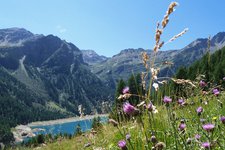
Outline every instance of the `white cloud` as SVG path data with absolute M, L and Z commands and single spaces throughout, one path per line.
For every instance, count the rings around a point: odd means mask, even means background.
M 67 29 L 61 26 L 62 25 L 57 25 L 56 28 L 57 29 L 59 33 L 63 33 L 67 32 Z

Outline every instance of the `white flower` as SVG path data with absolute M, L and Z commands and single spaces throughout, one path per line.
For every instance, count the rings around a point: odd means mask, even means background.
M 156 92 L 159 88 L 159 87 L 158 83 L 153 83 L 153 85 L 151 85 L 155 88 Z

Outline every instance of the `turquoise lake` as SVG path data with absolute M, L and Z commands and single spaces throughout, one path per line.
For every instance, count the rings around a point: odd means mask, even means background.
M 61 133 L 64 134 L 64 133 L 71 134 L 73 135 L 75 131 L 78 124 L 80 125 L 83 132 L 87 131 L 87 130 L 91 129 L 92 124 L 92 120 L 94 119 L 85 119 L 87 120 L 83 120 L 71 122 L 56 124 L 52 125 L 38 126 L 33 126 L 31 127 L 32 129 L 39 128 L 46 130 L 44 131 L 33 132 L 36 134 L 49 134 L 49 133 L 53 135 L 56 135 Z M 101 121 L 102 123 L 106 123 L 108 119 L 108 117 L 101 117 Z

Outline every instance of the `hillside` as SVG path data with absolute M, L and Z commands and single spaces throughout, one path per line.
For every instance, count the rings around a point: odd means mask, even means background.
M 225 47 L 222 48 L 211 55 L 207 52 L 201 59 L 192 64 L 188 67 L 181 67 L 176 74 L 177 79 L 178 78 L 181 78 L 195 80 L 198 76 L 202 75 L 206 75 L 205 76 L 204 78 L 206 82 L 208 82 L 221 83 L 224 77 L 225 73 Z
M 143 66 L 141 57 L 141 53 L 145 51 L 149 54 L 150 58 L 151 58 L 153 54 L 152 50 L 145 50 L 140 48 L 138 49 L 128 49 L 122 50 L 119 54 L 115 55 L 111 58 L 108 58 L 107 60 L 100 63 L 96 63 L 91 65 L 91 69 L 93 73 L 103 80 L 105 84 L 115 89 L 116 84 L 120 78 L 126 79 L 133 73 L 139 73 L 144 70 L 144 66 Z M 181 66 L 188 66 L 194 62 L 202 57 L 206 53 L 208 44 L 208 39 L 201 38 L 192 42 L 184 48 L 177 50 L 159 51 L 157 55 L 156 61 L 156 65 L 162 67 L 160 72 L 160 76 L 170 76 L 174 75 L 177 69 Z M 210 45 L 210 53 L 214 53 L 216 50 L 220 49 L 225 46 L 225 32 L 221 32 L 212 37 Z M 167 65 L 162 65 L 166 61 L 173 62 L 173 66 Z
M 1 124 L 5 124 L 7 126 L 14 126 L 17 124 L 25 124 L 32 121 L 43 120 L 47 120 L 72 116 L 79 115 L 78 109 L 78 105 L 82 105 L 85 114 L 89 114 L 98 112 L 102 113 L 102 101 L 109 101 L 110 94 L 106 86 L 102 83 L 100 79 L 90 71 L 86 63 L 84 63 L 81 51 L 76 46 L 71 43 L 68 43 L 53 35 L 36 35 L 24 29 L 18 28 L 0 29 L 0 109 L 1 111 L 0 116 Z

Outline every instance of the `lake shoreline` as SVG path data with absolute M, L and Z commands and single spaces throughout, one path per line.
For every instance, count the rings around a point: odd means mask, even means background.
M 30 122 L 32 123 L 27 124 L 28 127 L 43 126 L 50 125 L 54 125 L 58 124 L 67 123 L 78 121 L 86 120 L 89 119 L 93 119 L 95 117 L 106 117 L 110 114 L 98 114 L 96 115 L 88 115 L 81 117 L 74 117 L 59 119 L 54 120 L 42 121 Z

